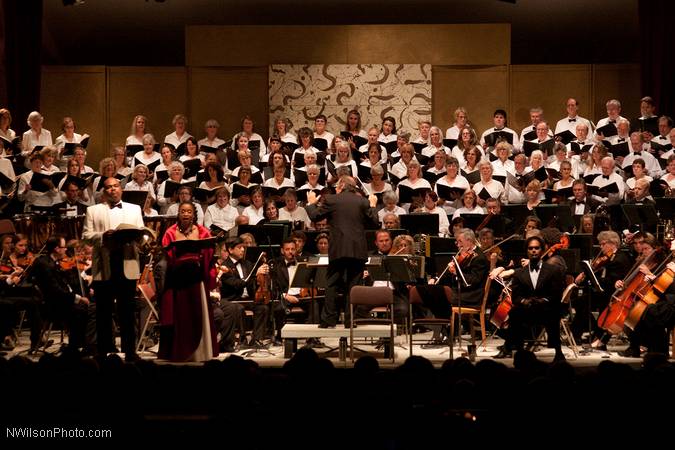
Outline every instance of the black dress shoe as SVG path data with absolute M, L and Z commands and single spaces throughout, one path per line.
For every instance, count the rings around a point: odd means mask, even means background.
M 559 362 L 566 361 L 566 359 L 563 353 L 561 352 L 556 352 L 555 357 L 554 355 L 553 363 Z
M 617 352 L 619 353 L 617 354 L 622 357 L 633 358 L 640 358 L 640 350 L 629 347 L 626 350 Z
M 497 355 L 493 356 L 494 359 L 499 359 L 512 358 L 513 356 L 513 354 L 511 350 L 509 350 L 502 348 Z
M 323 322 L 318 325 L 318 328 L 326 329 L 329 328 L 335 328 L 336 325 L 334 324 L 330 324 Z

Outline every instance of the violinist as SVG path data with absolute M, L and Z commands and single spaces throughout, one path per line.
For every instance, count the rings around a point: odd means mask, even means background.
M 606 345 L 611 336 L 602 332 L 594 319 L 590 321 L 592 329 L 586 330 L 591 312 L 601 310 L 607 306 L 616 287 L 616 282 L 623 279 L 631 268 L 631 262 L 624 252 L 619 252 L 620 242 L 619 235 L 613 231 L 602 231 L 597 236 L 600 246 L 600 254 L 592 261 L 591 265 L 604 293 L 593 292 L 589 300 L 585 298 L 574 301 L 573 306 L 576 311 L 571 327 L 575 339 L 580 338 L 583 331 L 590 331 L 597 340 L 593 342 L 594 347 L 600 350 L 606 350 Z M 585 274 L 581 273 L 575 279 L 575 284 L 581 285 L 585 278 Z
M 302 309 L 303 313 L 297 320 L 304 322 L 308 319 L 312 323 L 318 323 L 320 309 L 315 305 L 311 305 L 310 299 L 306 297 L 308 293 L 308 289 L 302 289 L 298 287 L 289 287 L 298 267 L 296 257 L 297 248 L 293 238 L 289 237 L 284 240 L 281 247 L 281 256 L 275 260 L 271 272 L 271 276 L 274 289 L 273 298 L 277 298 L 281 301 L 274 304 L 274 316 L 276 327 L 276 334 L 274 340 L 281 345 L 281 330 L 285 321 L 286 315 L 290 314 L 291 307 L 298 307 Z
M 533 325 L 542 325 L 546 328 L 548 339 L 548 347 L 555 349 L 554 362 L 566 360 L 561 350 L 560 335 L 560 305 L 564 284 L 564 272 L 554 265 L 544 264 L 540 259 L 545 250 L 546 244 L 543 238 L 536 236 L 531 236 L 526 241 L 528 264 L 516 270 L 513 276 L 512 291 L 512 298 L 513 306 L 509 314 L 509 327 L 506 331 L 505 344 L 495 358 L 509 358 L 513 356 L 513 352 L 522 349 L 525 338 Z
M 9 257 L 12 266 L 20 268 L 24 270 L 31 264 L 35 256 L 29 250 L 28 238 L 22 234 L 16 234 L 16 241 L 12 252 Z
M 269 311 L 266 305 L 253 302 L 256 291 L 257 276 L 270 274 L 268 264 L 261 264 L 254 275 L 248 276 L 254 268 L 253 263 L 245 259 L 246 247 L 240 236 L 227 241 L 229 256 L 222 264 L 230 270 L 221 276 L 220 302 L 215 311 L 218 331 L 221 335 L 220 348 L 222 352 L 230 353 L 234 351 L 234 338 L 235 326 L 239 325 L 240 339 L 244 345 L 244 308 L 253 311 L 253 338 L 252 345 L 260 344 L 264 336 L 266 326 L 269 315 Z
M 45 254 L 37 258 L 32 269 L 35 281 L 43 296 L 48 317 L 52 320 L 61 320 L 65 322 L 69 331 L 69 343 L 67 349 L 71 351 L 77 351 L 81 348 L 86 347 L 85 338 L 87 325 L 92 331 L 95 325 L 93 318 L 89 321 L 89 297 L 74 291 L 68 283 L 64 274 L 58 264 L 66 255 L 67 246 L 65 240 L 62 236 L 50 236 L 45 245 Z M 93 350 L 93 342 L 89 342 L 89 347 L 84 349 L 88 352 Z M 31 348 L 34 352 L 37 348 Z
M 458 281 L 463 283 L 458 291 L 457 280 L 458 273 L 453 260 L 448 265 L 447 274 L 440 278 L 432 279 L 428 282 L 431 284 L 443 284 L 450 285 L 453 293 L 451 302 L 454 306 L 460 304 L 463 306 L 476 307 L 480 305 L 482 301 L 485 282 L 487 278 L 489 267 L 488 261 L 479 247 L 473 230 L 467 228 L 463 228 L 455 235 L 458 248 L 458 253 L 456 259 L 459 264 L 467 285 L 465 285 L 461 279 Z M 461 292 L 461 299 L 459 296 Z

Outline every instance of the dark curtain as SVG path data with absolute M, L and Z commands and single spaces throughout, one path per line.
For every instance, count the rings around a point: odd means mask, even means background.
M 657 103 L 657 115 L 666 114 L 672 117 L 675 112 L 675 57 L 675 31 L 674 27 L 675 11 L 675 3 L 671 0 L 639 0 L 639 17 L 641 44 L 641 66 L 642 94 L 652 96 Z
M 34 110 L 39 110 L 40 102 L 42 30 L 43 0 L 3 0 L 5 33 L 5 47 L 8 108 L 12 114 L 12 127 L 19 135 L 28 128 L 26 121 L 29 113 Z

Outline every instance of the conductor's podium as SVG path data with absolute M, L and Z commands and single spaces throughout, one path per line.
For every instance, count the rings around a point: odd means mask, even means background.
M 347 353 L 348 341 L 350 334 L 350 328 L 340 324 L 333 328 L 319 328 L 318 324 L 285 324 L 281 331 L 281 336 L 284 342 L 284 358 L 290 358 L 297 350 L 297 343 L 298 339 L 318 338 L 335 338 L 339 339 L 339 343 L 338 352 L 340 361 L 345 361 Z M 390 327 L 387 325 L 363 325 L 359 324 L 353 331 L 354 339 L 361 339 L 370 338 L 379 339 L 390 339 Z M 385 357 L 389 357 L 387 353 L 393 351 L 393 343 L 388 343 L 385 353 Z M 396 334 L 396 325 L 394 325 L 394 334 Z

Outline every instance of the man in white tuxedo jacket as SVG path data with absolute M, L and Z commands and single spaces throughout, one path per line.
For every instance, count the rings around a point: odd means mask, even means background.
M 113 231 L 119 228 L 144 228 L 140 206 L 121 201 L 122 191 L 119 179 L 111 177 L 104 180 L 104 189 L 103 202 L 87 208 L 82 238 L 93 246 L 92 274 L 96 305 L 97 329 L 97 351 L 102 355 L 115 351 L 115 347 L 112 332 L 112 324 L 113 302 L 117 302 L 122 341 L 122 350 L 129 362 L 139 359 L 135 351 L 135 296 L 136 282 L 140 275 L 140 267 L 136 245 L 132 242 L 123 242 L 119 235 L 113 237 Z

